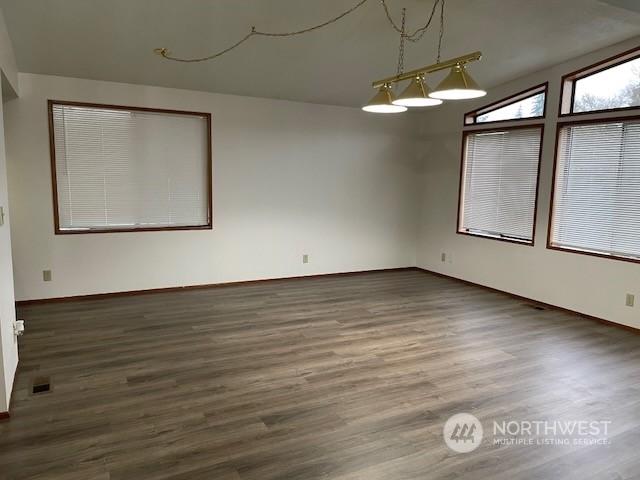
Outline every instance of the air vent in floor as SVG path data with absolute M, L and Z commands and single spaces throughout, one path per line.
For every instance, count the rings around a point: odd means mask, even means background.
M 48 378 L 41 378 L 43 377 L 34 379 L 33 383 L 32 392 L 34 394 L 40 394 L 50 392 L 51 390 L 50 382 Z

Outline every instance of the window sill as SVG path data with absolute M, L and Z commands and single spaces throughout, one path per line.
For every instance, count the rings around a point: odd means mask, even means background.
M 61 229 L 56 227 L 55 232 L 56 235 L 69 235 L 90 234 L 113 233 L 128 233 L 149 232 L 172 231 L 206 230 L 212 230 L 213 228 L 212 224 L 197 226 L 178 226 L 156 227 L 124 228 L 99 228 L 77 229 Z
M 571 247 L 555 245 L 551 243 L 547 243 L 547 249 L 590 256 L 613 260 L 622 261 L 633 263 L 640 263 L 640 258 L 636 257 L 616 255 L 594 251 L 580 249 L 575 247 Z
M 522 245 L 529 246 L 534 246 L 534 240 L 521 240 L 513 238 L 506 237 L 502 237 L 488 234 L 475 233 L 459 230 L 456 232 L 461 235 L 464 235 L 479 238 L 494 240 Z

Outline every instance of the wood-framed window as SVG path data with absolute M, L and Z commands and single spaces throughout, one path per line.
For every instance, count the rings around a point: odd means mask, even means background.
M 559 116 L 579 115 L 602 112 L 623 111 L 640 107 L 640 46 L 589 66 L 562 76 Z
M 530 121 L 544 118 L 546 113 L 546 104 L 548 88 L 548 82 L 527 89 L 478 109 L 466 113 L 464 117 L 464 125 L 482 125 L 516 121 Z
M 540 162 L 544 127 L 543 123 L 500 128 L 467 130 L 463 132 L 459 206 L 457 233 L 495 239 L 528 245 L 534 244 Z
M 555 164 L 547 248 L 640 263 L 640 115 L 620 117 L 596 118 L 559 122 L 557 129 Z
M 170 230 L 212 229 L 212 186 L 211 113 L 206 113 L 49 100 L 48 108 L 55 234 L 68 234 Z

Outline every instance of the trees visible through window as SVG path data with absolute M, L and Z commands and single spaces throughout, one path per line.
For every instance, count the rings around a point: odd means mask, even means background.
M 640 106 L 640 58 L 631 61 L 575 81 L 575 96 L 573 112 L 583 112 Z
M 563 87 L 561 114 L 566 115 L 571 114 L 623 109 L 640 107 L 640 51 L 636 49 L 593 66 L 565 76 L 562 83 Z
M 476 123 L 485 123 L 495 121 L 510 120 L 528 118 L 541 117 L 544 112 L 545 93 L 540 93 L 529 98 L 484 114 L 476 116 Z
M 534 119 L 544 117 L 547 88 L 547 84 L 543 84 L 512 96 L 474 111 L 470 112 L 465 115 L 465 124 L 470 125 L 513 120 Z
M 640 262 L 640 156 L 640 77 L 640 48 L 636 48 L 591 66 L 563 76 L 560 115 L 584 114 L 580 120 L 561 121 L 558 125 L 548 248 Z M 601 114 L 612 110 L 631 110 L 636 114 L 616 117 Z

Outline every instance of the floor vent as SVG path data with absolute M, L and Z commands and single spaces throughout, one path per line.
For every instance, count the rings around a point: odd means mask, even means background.
M 48 378 L 38 378 L 33 381 L 32 394 L 40 394 L 50 392 L 51 390 L 50 382 Z

